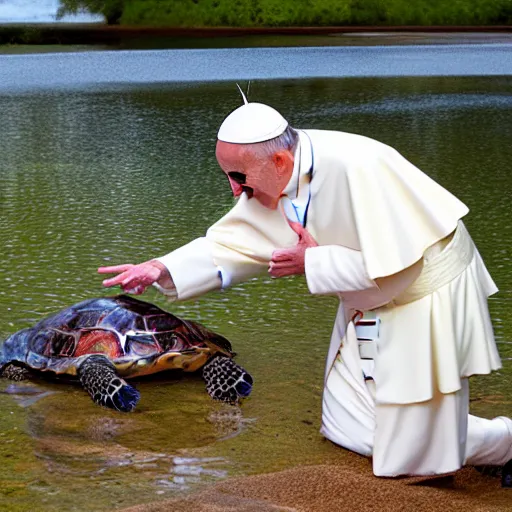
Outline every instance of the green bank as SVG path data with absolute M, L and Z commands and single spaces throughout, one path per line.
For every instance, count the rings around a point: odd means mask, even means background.
M 416 0 L 412 3 L 408 0 L 105 0 L 63 0 L 60 14 L 77 12 L 83 9 L 103 14 L 110 24 L 187 27 L 211 27 L 222 26 L 249 27 L 371 25 L 383 26 L 390 25 L 501 25 L 512 24 L 512 0 Z

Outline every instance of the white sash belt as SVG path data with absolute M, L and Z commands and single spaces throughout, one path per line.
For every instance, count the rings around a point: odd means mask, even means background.
M 420 299 L 434 292 L 450 282 L 462 273 L 470 264 L 474 256 L 474 245 L 470 236 L 463 223 L 460 220 L 452 239 L 440 254 L 434 257 L 429 261 L 425 263 L 420 276 L 401 294 L 392 300 L 391 305 L 403 305 Z
M 462 273 L 472 261 L 475 249 L 472 240 L 463 223 L 460 221 L 450 241 L 442 251 L 424 264 L 421 274 L 407 289 L 384 307 L 391 307 L 410 303 L 431 294 L 450 282 Z M 364 323 L 370 323 L 375 314 L 371 312 L 366 312 L 360 325 L 355 325 L 358 336 L 360 356 L 362 360 L 375 359 L 378 339 L 378 319 L 372 321 L 377 326 L 376 334 L 371 336 L 364 336 Z

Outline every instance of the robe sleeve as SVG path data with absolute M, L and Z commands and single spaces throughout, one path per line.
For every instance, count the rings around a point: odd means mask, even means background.
M 342 298 L 346 308 L 364 311 L 375 309 L 389 303 L 397 296 L 409 287 L 419 276 L 423 267 L 423 259 L 419 260 L 407 268 L 395 274 L 373 280 L 369 277 L 361 251 L 354 250 L 343 246 L 320 246 L 306 249 L 305 268 L 308 287 L 312 294 L 337 295 Z
M 272 253 L 277 248 L 294 246 L 298 239 L 280 210 L 271 210 L 264 207 L 255 199 L 250 199 L 244 193 L 230 212 L 208 229 L 205 237 L 201 237 L 158 259 L 169 271 L 175 285 L 175 289 L 166 289 L 158 285 L 154 286 L 173 300 L 186 300 L 200 296 L 210 291 L 231 286 L 267 272 Z
M 305 265 L 306 278 L 309 290 L 313 294 L 337 294 L 341 292 L 358 291 L 377 287 L 376 283 L 368 276 L 361 252 L 346 247 L 335 245 L 311 247 L 306 250 Z

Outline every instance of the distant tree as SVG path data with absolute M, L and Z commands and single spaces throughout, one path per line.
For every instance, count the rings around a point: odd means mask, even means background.
M 87 12 L 95 14 L 100 14 L 104 16 L 108 24 L 119 24 L 124 8 L 125 0 L 61 0 L 61 4 L 57 13 L 57 18 L 61 18 L 67 14 L 76 14 L 82 12 Z

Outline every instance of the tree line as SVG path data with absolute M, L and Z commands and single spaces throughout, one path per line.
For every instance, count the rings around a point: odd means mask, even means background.
M 241 0 L 61 0 L 59 15 L 84 11 L 103 15 L 108 24 L 189 27 L 226 26 L 250 27 L 259 26 L 314 26 L 365 25 L 493 25 L 512 24 L 512 0 Z

